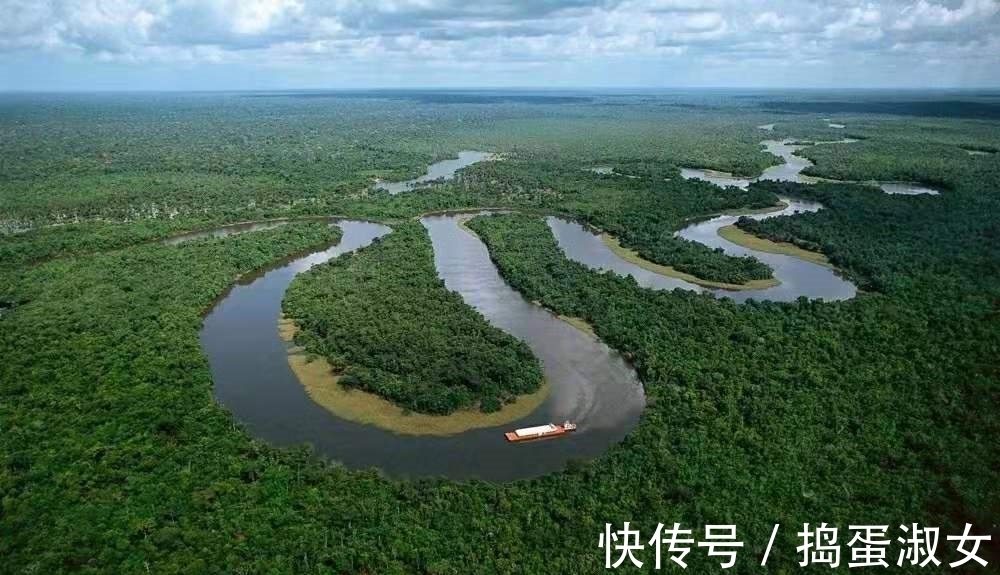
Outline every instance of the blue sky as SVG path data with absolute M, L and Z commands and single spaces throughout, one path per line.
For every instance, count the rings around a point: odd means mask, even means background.
M 497 0 L 482 3 L 450 0 L 101 0 L 64 1 L 0 0 L 0 90 L 187 90 L 415 87 L 724 87 L 971 88 L 1000 86 L 1000 0 L 853 1 L 849 0 Z

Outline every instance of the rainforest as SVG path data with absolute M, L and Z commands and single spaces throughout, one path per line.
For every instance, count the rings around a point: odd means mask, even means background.
M 397 226 L 391 235 L 377 246 L 356 255 L 336 259 L 305 276 L 286 293 L 285 310 L 304 330 L 300 339 L 317 338 L 305 347 L 325 356 L 334 356 L 344 371 L 339 384 L 372 391 L 414 411 L 439 414 L 474 405 L 483 411 L 495 411 L 518 395 L 537 390 L 542 378 L 537 362 L 524 343 L 496 329 L 465 305 L 457 294 L 446 289 L 434 271 L 431 245 L 419 224 L 413 223 Z
M 996 566 L 1000 491 L 1000 93 L 850 92 L 827 97 L 808 91 L 547 92 L 365 91 L 0 94 L 0 573 L 602 573 L 606 566 L 598 535 L 627 521 L 648 539 L 658 524 L 736 524 L 742 546 L 733 573 L 799 571 L 802 524 L 891 525 L 918 523 L 941 528 L 941 570 L 960 555 L 943 539 L 969 525 L 994 538 L 978 554 Z M 568 436 L 519 445 L 503 439 L 510 430 L 566 421 L 578 425 Z M 691 573 L 718 569 L 719 561 L 696 548 L 687 557 Z M 468 157 L 459 168 L 439 173 L 433 167 Z M 400 193 L 388 193 L 383 182 L 409 182 Z

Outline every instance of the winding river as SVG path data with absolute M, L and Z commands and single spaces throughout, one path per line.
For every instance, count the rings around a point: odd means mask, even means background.
M 527 301 L 501 279 L 481 241 L 458 225 L 465 216 L 429 216 L 422 220 L 432 239 L 438 273 L 448 286 L 496 326 L 527 342 L 542 364 L 551 392 L 542 405 L 527 417 L 501 427 L 478 429 L 447 437 L 401 435 L 340 419 L 311 401 L 288 364 L 288 347 L 276 331 L 284 292 L 294 277 L 312 266 L 367 245 L 390 229 L 377 224 L 349 221 L 339 223 L 345 233 L 339 245 L 295 260 L 235 287 L 206 317 L 200 339 L 209 360 L 217 398 L 255 436 L 277 445 L 312 444 L 317 453 L 353 468 L 377 467 L 396 477 L 437 476 L 507 480 L 525 478 L 560 470 L 572 459 L 596 457 L 618 442 L 637 424 L 645 403 L 642 387 L 629 363 L 605 344 Z M 504 440 L 503 432 L 515 428 L 568 419 L 579 422 L 580 430 L 565 439 L 512 446 Z
M 421 186 L 425 186 L 437 181 L 453 179 L 457 171 L 475 163 L 494 159 L 495 155 L 488 152 L 466 150 L 458 152 L 458 158 L 440 161 L 428 166 L 427 172 L 423 175 L 414 179 L 396 182 L 380 181 L 376 182 L 374 186 L 375 190 L 383 190 L 393 195 L 413 190 Z
M 859 141 L 851 138 L 843 138 L 838 140 L 820 141 L 807 144 L 798 144 L 790 140 L 765 140 L 760 143 L 766 151 L 783 159 L 784 163 L 769 167 L 758 177 L 754 179 L 736 177 L 729 173 L 697 168 L 681 168 L 681 176 L 686 179 L 701 179 L 719 186 L 734 186 L 746 189 L 754 180 L 769 180 L 790 181 L 804 183 L 814 183 L 824 180 L 802 174 L 803 170 L 814 165 L 809 159 L 794 154 L 799 150 L 816 145 L 848 144 Z M 888 182 L 871 181 L 867 182 L 853 182 L 877 187 L 887 194 L 910 195 L 939 195 L 939 191 L 922 184 L 910 182 Z
M 817 202 L 780 198 L 785 205 L 783 209 L 762 214 L 751 213 L 720 216 L 692 224 L 677 232 L 676 236 L 720 249 L 730 256 L 753 256 L 771 267 L 779 285 L 760 289 L 736 290 L 708 289 L 684 280 L 656 273 L 620 257 L 596 235 L 577 223 L 553 217 L 546 219 L 566 257 L 595 269 L 607 270 L 634 278 L 641 287 L 661 290 L 682 289 L 711 293 L 717 297 L 728 297 L 741 302 L 749 299 L 779 301 L 793 301 L 802 296 L 813 299 L 840 300 L 852 298 L 857 294 L 856 285 L 840 277 L 832 268 L 791 256 L 764 252 L 747 248 L 729 241 L 719 235 L 719 229 L 733 224 L 744 216 L 759 219 L 819 211 L 823 206 Z M 802 174 L 803 170 L 813 164 L 807 159 L 794 154 L 805 146 L 786 141 L 766 140 L 761 143 L 767 151 L 782 158 L 785 163 L 767 168 L 758 179 L 811 183 L 816 180 Z M 681 175 L 688 179 L 702 179 L 720 186 L 748 187 L 752 180 L 739 178 L 720 172 L 684 168 Z M 832 143 L 849 143 L 856 140 L 844 139 Z
M 475 429 L 451 436 L 401 435 L 337 417 L 311 400 L 288 363 L 289 346 L 276 330 L 285 290 L 297 274 L 337 256 L 365 247 L 392 230 L 380 224 L 354 221 L 339 221 L 344 233 L 340 244 L 296 259 L 236 285 L 206 316 L 200 338 L 214 378 L 216 397 L 254 436 L 281 447 L 310 443 L 318 454 L 352 468 L 376 467 L 390 475 L 404 477 L 437 476 L 507 480 L 527 478 L 563 469 L 570 460 L 598 457 L 636 426 L 646 403 L 642 387 L 632 367 L 616 352 L 598 340 L 525 299 L 501 278 L 482 242 L 460 224 L 471 215 L 448 214 L 421 218 L 432 240 L 436 270 L 446 285 L 496 327 L 525 341 L 540 360 L 551 391 L 540 407 L 522 419 L 499 427 Z M 771 266 L 781 284 L 768 289 L 742 291 L 708 290 L 678 279 L 660 275 L 621 259 L 596 236 L 578 224 L 550 216 L 547 222 L 568 257 L 593 267 L 633 276 L 644 288 L 706 291 L 741 301 L 751 298 L 787 301 L 803 296 L 831 300 L 853 297 L 856 288 L 826 267 L 785 255 L 758 252 L 731 243 L 719 236 L 718 229 L 739 219 L 739 215 L 718 217 L 693 224 L 678 232 L 678 236 L 719 248 L 732 255 L 753 255 Z M 564 439 L 511 446 L 501 432 L 520 427 L 568 419 L 579 422 L 580 430 Z M 797 180 L 808 161 L 799 162 L 791 153 L 795 147 L 783 142 L 772 142 L 767 148 L 786 157 L 786 165 L 771 167 L 762 177 Z M 233 226 L 171 238 L 172 243 L 273 227 L 277 222 Z M 460 157 L 457 163 L 391 189 L 391 194 L 407 190 L 485 158 Z M 771 217 L 821 209 L 818 204 L 785 199 L 787 208 L 751 217 Z
M 841 277 L 831 268 L 791 256 L 757 251 L 732 243 L 719 235 L 719 229 L 735 223 L 741 215 L 726 215 L 692 224 L 678 232 L 677 236 L 723 250 L 726 254 L 734 256 L 753 256 L 771 267 L 779 285 L 760 289 L 736 290 L 710 289 L 679 279 L 650 271 L 618 256 L 597 236 L 578 223 L 552 217 L 546 219 L 566 257 L 595 269 L 606 270 L 633 277 L 641 287 L 661 290 L 682 289 L 711 293 L 717 297 L 728 297 L 740 302 L 750 299 L 778 301 L 793 301 L 802 296 L 830 301 L 848 299 L 856 295 L 857 290 L 855 285 Z M 756 219 L 789 215 L 820 210 L 821 204 L 783 198 L 787 206 L 781 210 L 764 214 L 743 214 Z
M 735 177 L 731 174 L 712 170 L 691 168 L 681 168 L 681 175 L 686 179 L 701 179 L 719 186 L 731 186 L 746 188 L 754 181 L 765 180 L 790 181 L 804 183 L 814 183 L 819 180 L 802 174 L 803 170 L 814 165 L 811 161 L 794 153 L 809 146 L 802 144 L 796 144 L 789 140 L 765 140 L 760 143 L 767 152 L 783 159 L 783 163 L 766 168 L 758 178 L 751 179 Z M 840 140 L 814 143 L 810 145 L 846 144 L 858 141 L 850 138 L 845 138 Z

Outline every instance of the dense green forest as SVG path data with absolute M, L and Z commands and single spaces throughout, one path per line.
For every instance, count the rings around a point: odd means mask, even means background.
M 372 99 L 328 96 L 259 98 L 244 94 L 208 96 L 180 94 L 150 102 L 128 95 L 64 103 L 55 95 L 29 105 L 12 95 L 0 110 L 0 116 L 8 118 L 0 146 L 0 228 L 19 229 L 55 224 L 86 225 L 92 222 L 156 222 L 160 232 L 217 223 L 304 214 L 360 214 L 382 216 L 401 214 L 398 205 L 386 205 L 368 188 L 375 178 L 402 179 L 419 175 L 428 163 L 454 154 L 457 149 L 488 149 L 506 158 L 466 170 L 476 200 L 459 202 L 419 200 L 430 210 L 473 205 L 525 205 L 566 210 L 582 203 L 573 215 L 587 217 L 597 196 L 604 209 L 619 210 L 620 200 L 645 191 L 645 202 L 632 211 L 633 227 L 624 226 L 616 216 L 593 224 L 625 233 L 623 244 L 650 260 L 711 281 L 736 283 L 772 277 L 769 268 L 751 258 L 734 258 L 662 232 L 654 226 L 677 215 L 656 213 L 674 208 L 650 199 L 648 193 L 691 185 L 677 177 L 680 166 L 713 168 L 753 177 L 780 159 L 760 151 L 761 132 L 752 125 L 774 117 L 733 99 L 706 107 L 704 98 L 679 97 L 624 105 L 616 98 L 542 102 L 530 99 L 501 106 L 476 100 L 461 106 L 417 106 L 426 96 L 404 94 Z M 85 249 L 73 241 L 61 242 L 59 234 L 10 248 L 21 261 L 43 251 L 62 253 Z M 736 191 L 720 202 L 721 193 L 704 184 L 690 196 L 706 195 L 703 213 L 749 205 Z M 84 242 L 110 246 L 119 232 L 98 228 L 85 230 Z M 589 168 L 607 164 L 635 178 L 594 174 Z M 831 131 L 813 128 L 797 133 L 829 139 Z M 116 245 L 126 245 L 143 231 L 128 230 Z
M 436 274 L 430 238 L 419 223 L 409 222 L 395 226 L 393 233 L 362 253 L 338 258 L 297 278 L 288 290 L 282 308 L 301 328 L 295 338 L 307 351 L 324 356 L 341 376 L 338 383 L 378 394 L 412 411 L 446 415 L 458 409 L 475 407 L 485 412 L 495 411 L 519 395 L 536 391 L 542 382 L 541 369 L 525 343 L 489 325 L 480 314 L 463 303 L 461 296 L 448 290 Z
M 471 166 L 457 185 L 470 190 L 485 191 L 490 197 L 483 205 L 521 206 L 566 215 L 608 232 L 619 238 L 624 246 L 634 249 L 644 258 L 711 281 L 741 284 L 751 280 L 771 278 L 772 272 L 766 265 L 753 257 L 733 257 L 698 243 L 674 237 L 674 233 L 692 218 L 709 216 L 733 208 L 765 208 L 777 205 L 778 197 L 762 189 L 743 190 L 733 187 L 724 189 L 706 182 L 673 178 L 666 181 L 656 178 L 627 178 L 612 174 L 600 174 L 563 165 L 558 161 L 512 160 Z M 662 201 L 666 195 L 671 201 Z
M 608 344 L 631 353 L 653 403 L 643 427 L 657 438 L 642 441 L 670 459 L 667 470 L 695 481 L 672 486 L 702 494 L 697 503 L 711 516 L 719 513 L 762 530 L 766 527 L 742 495 L 751 491 L 762 508 L 790 513 L 791 524 L 807 508 L 817 513 L 869 518 L 891 524 L 916 515 L 933 524 L 952 525 L 957 516 L 988 526 L 999 504 L 993 481 L 1000 458 L 987 439 L 1000 431 L 994 408 L 998 399 L 996 354 L 1000 348 L 995 285 L 991 296 L 960 282 L 940 283 L 935 274 L 943 263 L 930 256 L 912 265 L 910 281 L 899 280 L 892 296 L 874 295 L 836 304 L 813 303 L 728 305 L 702 295 L 645 291 L 626 279 L 596 273 L 564 258 L 542 219 L 528 216 L 478 217 L 469 225 L 485 239 L 504 277 L 522 293 L 561 313 L 585 318 Z M 857 245 L 890 244 L 883 252 L 863 256 L 872 273 L 889 276 L 899 275 L 893 255 L 911 245 L 927 247 L 906 228 L 895 227 L 895 234 L 859 224 Z M 992 256 L 981 251 L 954 266 L 971 279 Z M 715 463 L 734 456 L 740 464 L 715 467 Z M 933 207 L 926 208 L 925 225 L 933 225 Z M 722 500 L 725 508 L 706 511 Z M 698 469 L 711 466 L 711 475 Z
M 995 217 L 998 201 L 995 181 L 1000 181 L 1000 166 L 985 170 L 970 170 L 969 179 L 958 189 L 947 193 L 946 197 L 928 195 L 910 196 L 888 195 L 870 187 L 840 184 L 803 185 L 785 182 L 758 182 L 753 187 L 784 195 L 819 201 L 830 209 L 791 218 L 740 219 L 739 226 L 758 235 L 779 241 L 787 241 L 812 250 L 821 251 L 864 286 L 882 293 L 892 293 L 920 281 L 935 286 L 946 286 L 960 293 L 999 293 L 995 280 L 1000 276 L 1000 228 Z M 898 238 L 905 233 L 905 242 Z
M 886 105 L 839 108 L 774 106 L 775 96 L 740 97 L 710 93 L 558 101 L 429 101 L 406 97 L 251 97 L 241 94 L 0 97 L 0 504 L 0 573 L 112 572 L 427 573 L 605 573 L 598 537 L 605 525 L 629 521 L 647 536 L 658 523 L 735 524 L 744 544 L 732 573 L 756 573 L 774 523 L 782 524 L 766 570 L 796 573 L 802 523 L 846 525 L 920 523 L 956 535 L 965 521 L 997 540 L 1000 322 L 1000 156 L 967 154 L 967 149 L 1000 149 L 1000 125 L 987 117 L 894 116 Z M 377 335 L 393 317 L 413 323 L 438 310 L 430 325 L 403 325 L 412 337 L 395 339 L 391 353 L 434 375 L 415 350 L 449 353 L 424 330 L 475 325 L 488 358 L 521 353 L 434 281 L 426 233 L 408 218 L 434 210 L 479 206 L 519 207 L 525 214 L 477 218 L 472 224 L 508 282 L 530 300 L 589 322 L 603 341 L 633 358 L 649 402 L 639 425 L 605 454 L 549 476 L 509 483 L 394 478 L 321 460 L 305 448 L 278 448 L 261 443 L 214 400 L 212 374 L 198 338 L 204 314 L 234 283 L 292 254 L 337 240 L 337 229 L 310 223 L 168 247 L 154 240 L 185 230 L 270 217 L 338 214 L 389 222 L 396 231 L 368 249 L 298 280 L 286 304 L 305 326 L 338 313 L 372 330 L 365 335 L 342 323 L 324 325 L 341 339 L 335 355 L 371 356 L 361 338 Z M 597 272 L 565 259 L 539 213 L 560 213 L 613 233 L 648 258 L 727 278 L 748 264 L 672 238 L 683 222 L 726 209 L 773 205 L 777 193 L 820 200 L 827 210 L 739 225 L 753 233 L 818 249 L 867 291 L 849 302 L 737 303 L 699 293 L 642 290 L 631 280 Z M 744 191 L 679 180 L 676 168 L 693 165 L 753 176 L 779 160 L 759 150 L 763 138 L 830 140 L 845 136 L 820 119 L 831 114 L 864 142 L 804 149 L 819 175 L 862 181 L 904 179 L 940 184 L 941 196 L 888 196 L 869 186 L 759 183 Z M 413 178 L 430 162 L 464 149 L 502 152 L 504 160 L 471 166 L 453 183 L 392 198 L 369 190 L 373 177 Z M 687 572 L 714 571 L 719 563 L 695 547 Z M 955 561 L 954 543 L 941 540 L 937 558 Z M 432 300 L 434 308 L 418 309 L 404 294 Z M 637 178 L 593 173 L 600 165 Z M 979 552 L 996 565 L 995 545 Z M 791 94 L 787 102 L 809 102 L 809 95 Z

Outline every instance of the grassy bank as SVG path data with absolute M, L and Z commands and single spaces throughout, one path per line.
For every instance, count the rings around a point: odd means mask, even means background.
M 375 394 L 340 385 L 340 377 L 328 361 L 320 357 L 312 356 L 299 347 L 291 347 L 288 353 L 288 364 L 313 401 L 338 417 L 354 422 L 373 426 L 404 435 L 433 435 L 442 436 L 458 434 L 473 429 L 493 427 L 517 421 L 538 409 L 549 395 L 550 385 L 544 380 L 537 391 L 519 397 L 511 403 L 505 404 L 499 411 L 487 413 L 471 409 L 463 409 L 447 415 L 430 415 L 409 411 Z M 278 324 L 278 332 L 285 341 L 291 342 L 297 331 L 294 321 L 283 317 Z
M 785 242 L 777 242 L 755 236 L 739 228 L 735 224 L 722 227 L 718 231 L 719 235 L 728 241 L 747 248 L 768 253 L 787 255 L 828 267 L 833 267 L 824 254 L 803 249 L 793 244 Z
M 681 272 L 672 267 L 653 263 L 643 258 L 636 252 L 621 245 L 617 238 L 605 233 L 601 235 L 602 242 L 621 258 L 642 268 L 664 276 L 672 277 L 705 287 L 732 290 L 754 290 L 772 287 L 780 284 L 779 280 L 772 278 L 757 280 L 752 280 L 742 284 L 735 284 L 705 280 L 687 273 Z

